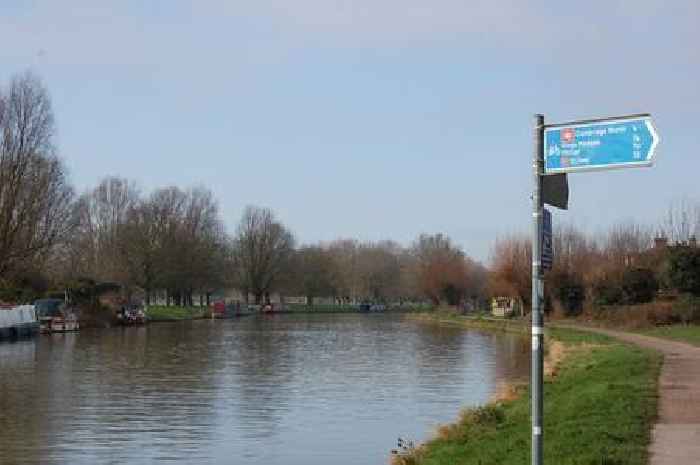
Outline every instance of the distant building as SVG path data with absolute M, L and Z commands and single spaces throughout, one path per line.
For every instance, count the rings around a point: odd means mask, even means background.
M 520 301 L 520 299 L 512 297 L 493 297 L 491 307 L 491 312 L 493 316 L 500 317 L 509 317 L 516 314 L 521 312 L 522 307 Z

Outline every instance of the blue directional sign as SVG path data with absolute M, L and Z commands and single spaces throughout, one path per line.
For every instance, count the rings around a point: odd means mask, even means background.
M 659 139 L 649 115 L 634 117 L 602 120 L 567 124 L 544 128 L 545 174 L 562 173 L 652 165 Z

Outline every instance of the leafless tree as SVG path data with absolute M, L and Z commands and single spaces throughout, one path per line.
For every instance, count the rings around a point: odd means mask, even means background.
M 610 228 L 603 244 L 603 253 L 606 260 L 612 265 L 620 269 L 640 265 L 636 262 L 640 256 L 651 247 L 653 236 L 651 228 L 646 226 L 630 222 L 614 225 Z
M 674 243 L 679 242 L 687 241 L 692 237 L 697 237 L 700 232 L 700 203 L 685 198 L 672 201 L 669 206 L 664 219 L 660 227 L 661 230 L 668 240 Z
M 333 260 L 329 250 L 319 245 L 312 245 L 299 248 L 294 254 L 290 269 L 291 273 L 286 273 L 292 281 L 292 286 L 288 289 L 298 295 L 306 296 L 308 304 L 312 304 L 315 297 L 327 297 L 335 295 L 332 279 L 333 271 Z
M 355 302 L 362 297 L 361 280 L 359 264 L 359 253 L 360 245 L 358 241 L 353 239 L 340 239 L 329 243 L 328 250 L 333 262 L 331 280 L 335 295 L 342 302 L 348 303 Z
M 96 188 L 81 195 L 77 202 L 75 212 L 78 227 L 73 237 L 73 254 L 75 254 L 81 275 L 90 277 L 98 281 L 107 281 L 122 282 L 128 281 L 126 258 L 122 245 L 129 218 L 139 202 L 139 192 L 134 183 L 122 178 L 109 177 L 101 181 Z
M 467 258 L 463 251 L 452 243 L 450 238 L 442 234 L 429 235 L 423 234 L 413 243 L 412 250 L 417 261 L 418 285 L 424 295 L 429 298 L 437 305 L 445 302 L 454 305 L 465 297 L 469 282 L 469 274 Z
M 495 296 L 505 296 L 516 297 L 529 306 L 531 289 L 531 241 L 526 235 L 514 235 L 506 238 L 497 240 L 493 248 L 491 270 L 489 285 L 490 293 Z
M 363 298 L 375 301 L 387 301 L 396 299 L 399 295 L 401 281 L 400 276 L 401 269 L 399 260 L 401 249 L 399 245 L 391 241 L 382 241 L 377 243 L 366 243 L 360 245 L 357 256 L 360 291 Z
M 73 191 L 68 182 L 64 166 L 55 153 L 53 144 L 54 122 L 49 95 L 39 79 L 30 73 L 12 78 L 8 90 L 0 93 L 0 279 L 27 261 L 37 260 L 49 253 L 52 247 L 64 238 L 71 228 L 70 213 Z
M 270 209 L 250 206 L 245 209 L 235 237 L 235 264 L 238 276 L 238 285 L 245 295 L 252 293 L 255 297 L 256 303 L 261 303 L 273 289 L 282 272 L 290 259 L 294 246 L 294 238 L 291 232 L 278 220 Z

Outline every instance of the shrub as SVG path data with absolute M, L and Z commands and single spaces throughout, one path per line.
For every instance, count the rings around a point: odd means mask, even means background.
M 592 287 L 592 297 L 593 303 L 597 306 L 617 305 L 623 302 L 623 295 L 621 287 L 617 281 L 605 276 L 595 282 Z
M 638 268 L 625 271 L 622 276 L 621 289 L 622 299 L 625 304 L 632 304 L 646 303 L 653 300 L 659 288 L 659 284 L 653 271 L 645 268 Z
M 673 304 L 671 316 L 672 316 L 672 323 L 680 323 L 687 324 L 700 322 L 700 299 L 687 294 L 682 296 Z
M 585 290 L 584 286 L 576 276 L 570 273 L 557 273 L 550 278 L 553 293 L 556 299 L 561 306 L 566 316 L 572 316 L 580 314 L 582 310 L 585 297 Z
M 683 245 L 672 247 L 669 252 L 667 271 L 667 278 L 670 285 L 674 288 L 681 292 L 690 293 L 694 295 L 700 295 L 700 249 Z

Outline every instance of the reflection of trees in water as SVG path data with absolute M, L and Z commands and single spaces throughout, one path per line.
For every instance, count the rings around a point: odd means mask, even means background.
M 0 343 L 0 464 L 41 463 L 43 458 L 40 446 L 40 440 L 41 434 L 45 427 L 40 403 L 35 400 L 42 398 L 41 393 L 43 386 L 35 369 L 37 353 L 36 340 Z
M 91 435 L 110 442 L 110 455 L 116 452 L 129 456 L 138 453 L 134 445 L 147 446 L 151 457 L 195 456 L 206 452 L 215 411 L 215 389 L 213 372 L 223 359 L 217 350 L 222 334 L 221 328 L 209 322 L 192 322 L 117 330 L 109 336 L 86 342 L 83 352 L 89 356 L 86 365 L 94 368 L 82 390 L 83 411 L 89 415 Z
M 416 365 L 419 377 L 427 380 L 442 379 L 444 383 L 448 383 L 452 380 L 462 376 L 461 370 L 454 369 L 464 364 L 464 357 L 468 358 L 473 356 L 463 349 L 464 337 L 464 331 L 458 328 L 453 328 L 436 325 L 421 325 L 420 330 L 411 333 L 415 339 Z
M 257 438 L 272 437 L 285 411 L 286 400 L 290 395 L 288 387 L 294 376 L 295 354 L 293 338 L 298 331 L 290 332 L 287 323 L 276 316 L 251 317 L 242 322 L 240 330 L 235 332 L 236 341 L 230 355 L 229 367 L 236 379 L 228 384 L 236 386 L 237 392 L 232 392 L 228 402 L 232 402 L 238 417 L 236 422 L 244 427 L 243 435 Z
M 521 380 L 528 376 L 530 364 L 530 340 L 527 336 L 505 333 L 493 333 L 488 335 L 493 342 L 494 352 L 494 358 L 493 381 L 498 382 L 504 380 L 510 381 L 515 380 Z
M 103 457 L 105 453 L 116 459 L 128 460 L 143 455 L 141 448 L 147 447 L 149 456 L 167 457 L 172 456 L 195 458 L 207 450 L 214 413 L 214 371 L 224 358 L 216 353 L 222 333 L 221 328 L 198 322 L 188 326 L 179 324 L 82 332 L 78 334 L 43 336 L 37 341 L 37 353 L 33 364 L 26 363 L 14 381 L 25 388 L 8 408 L 10 398 L 3 395 L 0 399 L 4 420 L 13 422 L 15 432 L 9 435 L 13 428 L 3 428 L 0 434 L 3 443 L 21 444 L 24 451 L 40 455 L 43 460 L 27 459 L 28 462 L 43 462 L 49 457 L 73 457 L 78 453 L 86 459 Z
M 465 375 L 471 381 L 473 386 L 483 388 L 482 383 L 488 384 L 488 391 L 492 391 L 499 382 L 518 379 L 528 374 L 529 366 L 528 358 L 529 352 L 528 339 L 511 334 L 473 331 L 437 325 L 421 325 L 420 330 L 415 332 L 416 356 L 416 366 L 419 381 L 423 384 L 438 383 L 444 386 L 451 385 L 462 387 Z
M 350 414 L 369 422 L 379 421 L 377 415 L 397 415 L 392 409 L 397 404 L 430 422 L 443 395 L 448 399 L 471 399 L 469 390 L 480 393 L 494 380 L 509 376 L 513 369 L 527 368 L 529 345 L 512 335 L 466 332 L 461 329 L 417 324 L 382 315 L 276 315 L 227 321 L 153 324 L 147 327 L 93 331 L 88 329 L 78 334 L 46 336 L 18 345 L 0 345 L 0 442 L 3 446 L 0 463 L 47 463 L 53 461 L 82 464 L 103 462 L 105 457 L 124 463 L 171 458 L 184 462 L 205 462 L 227 449 L 264 463 L 267 444 L 271 454 L 279 453 L 290 438 L 299 439 L 305 430 L 325 421 L 339 409 L 345 413 L 336 420 L 343 423 Z

